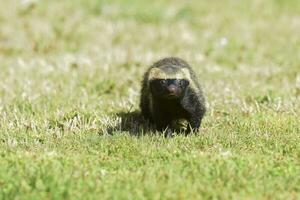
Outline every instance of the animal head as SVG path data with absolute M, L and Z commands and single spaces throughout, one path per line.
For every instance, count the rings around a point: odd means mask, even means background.
M 177 99 L 183 96 L 190 83 L 190 73 L 187 68 L 184 68 L 172 65 L 165 65 L 167 66 L 154 67 L 150 69 L 148 78 L 149 86 L 151 92 L 154 97 L 164 99 Z

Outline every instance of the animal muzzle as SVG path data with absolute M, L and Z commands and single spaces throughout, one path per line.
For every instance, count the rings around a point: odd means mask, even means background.
M 174 85 L 169 85 L 167 88 L 170 95 L 176 95 L 178 92 L 178 88 Z

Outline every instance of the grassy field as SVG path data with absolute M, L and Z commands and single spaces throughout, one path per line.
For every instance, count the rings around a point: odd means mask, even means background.
M 256 0 L 166 1 L 114 0 L 110 1 L 82 0 L 64 1 L 2 0 L 0 10 L 0 199 L 300 199 L 300 3 L 296 0 Z M 138 116 L 139 91 L 142 75 L 150 64 L 164 56 L 178 56 L 188 61 L 193 67 L 200 79 L 207 98 L 208 110 L 199 133 L 192 136 L 178 136 L 166 138 L 157 133 L 145 132 Z

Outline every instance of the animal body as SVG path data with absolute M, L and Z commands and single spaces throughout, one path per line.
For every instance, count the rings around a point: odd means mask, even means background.
M 156 62 L 151 66 L 149 68 L 145 74 L 142 83 L 140 105 L 141 111 L 144 118 L 150 121 L 150 123 L 154 124 L 156 129 L 162 131 L 167 129 L 172 130 L 178 129 L 173 125 L 182 119 L 188 122 L 186 129 L 188 133 L 192 131 L 197 131 L 201 125 L 201 121 L 206 111 L 205 104 L 205 99 L 199 83 L 192 69 L 188 63 L 180 58 L 172 57 L 167 57 Z

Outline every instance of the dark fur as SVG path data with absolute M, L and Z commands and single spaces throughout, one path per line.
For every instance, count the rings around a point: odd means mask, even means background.
M 197 131 L 201 125 L 201 121 L 206 111 L 205 104 L 205 99 L 199 83 L 193 71 L 187 62 L 179 58 L 173 57 L 168 57 L 160 60 L 154 63 L 148 70 L 145 74 L 143 79 L 142 86 L 140 104 L 141 111 L 144 118 L 148 120 L 155 125 L 156 129 L 163 130 L 167 128 L 171 128 L 171 124 L 173 120 L 182 119 L 186 119 L 189 124 L 188 128 L 188 132 Z M 171 66 L 179 66 L 179 70 L 182 68 L 187 68 L 190 74 L 191 80 L 187 80 L 191 83 L 193 82 L 194 88 L 190 87 L 190 85 L 186 86 L 180 97 L 175 99 L 167 99 L 156 96 L 152 94 L 148 81 L 149 73 L 151 69 L 155 67 L 161 69 L 161 67 L 166 65 Z M 150 97 L 153 103 L 153 108 L 151 111 L 150 102 Z M 163 71 L 167 74 L 169 72 Z

